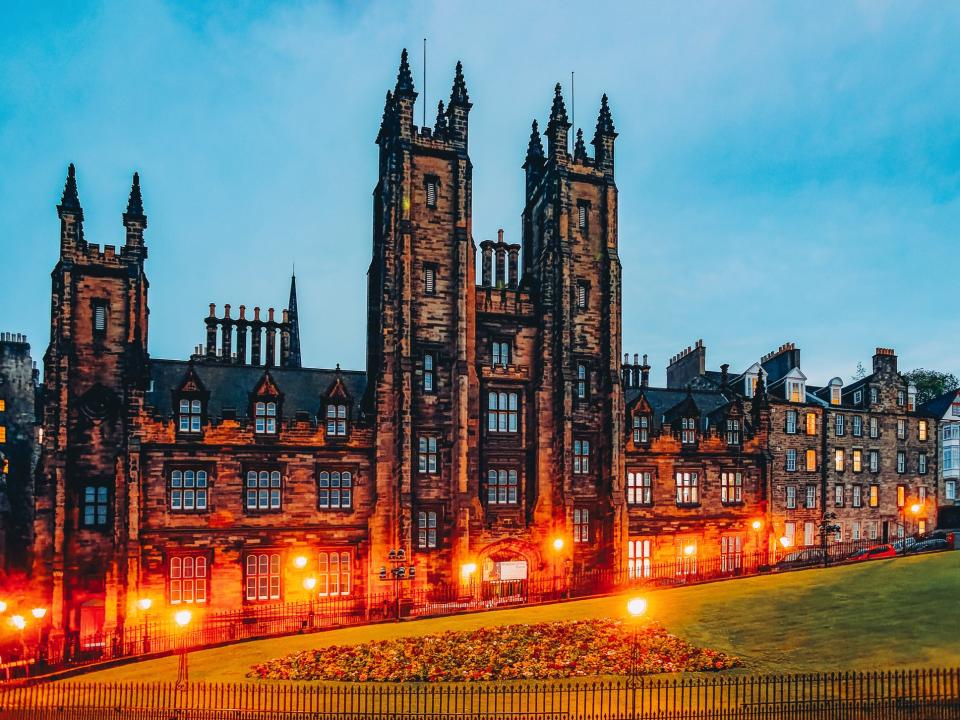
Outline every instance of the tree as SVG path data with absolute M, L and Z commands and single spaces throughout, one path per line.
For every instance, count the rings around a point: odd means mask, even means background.
M 867 373 L 864 367 L 862 362 L 858 362 L 856 371 L 852 377 L 850 381 L 855 382 L 861 380 L 866 377 Z
M 960 381 L 954 374 L 921 368 L 904 373 L 903 377 L 917 388 L 917 405 L 922 404 L 952 390 L 956 390 L 960 385 Z

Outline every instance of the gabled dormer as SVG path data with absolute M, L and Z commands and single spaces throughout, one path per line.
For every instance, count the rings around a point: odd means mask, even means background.
M 783 389 L 784 399 L 792 403 L 804 403 L 806 400 L 806 384 L 807 378 L 800 369 L 795 367 L 788 372 L 783 379 Z
M 733 402 L 729 404 L 721 420 L 722 424 L 718 429 L 722 434 L 725 439 L 728 446 L 735 447 L 742 446 L 744 440 L 746 429 L 746 413 L 741 399 L 738 396 Z
M 686 398 L 665 414 L 665 421 L 670 424 L 674 434 L 678 436 L 683 446 L 692 447 L 697 445 L 701 430 L 700 422 L 701 412 L 689 391 Z
M 251 394 L 251 413 L 255 435 L 265 437 L 272 437 L 278 434 L 282 403 L 282 394 L 268 369 L 264 373 Z
M 338 363 L 334 379 L 324 395 L 320 415 L 326 420 L 326 439 L 339 439 L 349 437 L 351 418 L 352 398 L 343 380 L 339 365 Z
M 181 382 L 173 392 L 173 406 L 176 412 L 176 426 L 178 434 L 191 435 L 200 435 L 207 422 L 207 411 L 210 394 L 204 385 L 191 361 Z
M 737 390 L 747 398 L 753 398 L 756 391 L 756 387 L 761 367 L 760 364 L 755 362 L 741 375 L 742 385 Z
M 631 408 L 630 433 L 629 441 L 633 447 L 639 449 L 648 445 L 653 433 L 653 411 L 645 396 L 641 395 Z

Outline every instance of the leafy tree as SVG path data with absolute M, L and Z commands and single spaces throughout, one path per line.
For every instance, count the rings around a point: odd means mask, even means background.
M 939 396 L 949 391 L 957 389 L 960 385 L 960 381 L 954 374 L 921 368 L 903 373 L 903 377 L 910 383 L 916 386 L 917 392 L 917 405 L 922 404 Z

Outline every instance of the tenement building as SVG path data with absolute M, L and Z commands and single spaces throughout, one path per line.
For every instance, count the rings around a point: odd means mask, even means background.
M 828 505 L 842 518 L 844 536 L 896 536 L 904 507 L 929 497 L 936 474 L 935 428 L 915 412 L 891 351 L 878 351 L 873 375 L 850 387 L 809 387 L 799 367 L 799 350 L 784 348 L 742 373 L 708 371 L 702 341 L 672 359 L 666 388 L 650 388 L 648 363 L 621 361 L 621 297 L 614 122 L 604 95 L 588 152 L 582 130 L 574 137 L 558 85 L 543 134 L 534 121 L 523 163 L 525 197 L 518 241 L 503 232 L 475 242 L 469 130 L 472 105 L 459 63 L 448 102 L 440 104 L 432 128 L 414 125 L 416 92 L 405 52 L 395 86 L 388 92 L 378 135 L 379 173 L 374 189 L 365 369 L 304 367 L 300 334 L 321 331 L 299 316 L 295 279 L 286 310 L 211 305 L 196 318 L 206 340 L 187 358 L 160 359 L 150 356 L 147 222 L 138 175 L 133 176 L 120 247 L 89 242 L 72 164 L 59 205 L 60 251 L 52 276 L 51 341 L 44 357 L 42 454 L 36 484 L 32 585 L 51 608 L 52 631 L 74 638 L 143 619 L 137 600 L 151 598 L 155 614 L 178 608 L 233 610 L 306 599 L 357 598 L 394 591 L 388 570 L 402 550 L 406 590 L 430 591 L 539 578 L 580 578 L 593 569 L 644 577 L 659 563 L 685 576 L 707 565 L 735 574 L 746 556 L 781 539 L 809 545 Z
M 936 497 L 939 504 L 938 513 L 938 526 L 951 528 L 960 527 L 960 497 L 957 490 L 960 485 L 960 390 L 952 390 L 924 404 L 923 409 L 937 420 L 939 426 L 938 433 L 939 442 L 937 487 Z

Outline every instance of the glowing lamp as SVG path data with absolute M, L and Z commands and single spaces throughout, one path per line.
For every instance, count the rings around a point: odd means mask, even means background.
M 644 614 L 647 609 L 647 601 L 643 598 L 631 598 L 627 604 L 627 610 L 630 615 L 634 617 L 638 617 Z
M 790 538 L 786 536 L 784 536 L 780 538 L 780 542 L 783 547 L 787 548 L 791 547 L 793 543 L 792 542 Z
M 137 604 L 140 609 L 145 612 L 150 610 L 152 606 L 152 599 L 145 597 L 138 599 Z
M 911 505 L 910 509 L 913 514 L 919 514 L 922 509 L 922 505 L 918 503 L 914 503 L 916 504 Z
M 696 549 L 695 545 L 691 544 L 687 544 L 683 549 L 683 553 L 688 556 L 694 555 Z
M 46 614 L 46 608 L 42 607 L 36 607 L 31 610 L 32 617 L 38 620 L 42 619 Z
M 174 619 L 177 625 L 181 627 L 186 627 L 190 623 L 191 619 L 191 612 L 188 610 L 180 610 L 174 614 Z
M 298 569 L 302 569 L 306 567 L 307 563 L 307 559 L 304 555 L 300 555 L 294 558 L 294 566 Z
M 760 520 L 755 520 L 752 522 L 752 526 L 753 530 L 758 531 L 763 527 L 763 522 Z
M 558 552 L 562 550 L 564 546 L 564 542 L 563 538 L 558 537 L 553 540 L 552 546 L 553 545 L 554 550 Z
M 471 563 L 466 563 L 461 566 L 461 575 L 464 580 L 468 579 L 477 571 L 477 567 L 476 563 L 470 562 Z
M 7 604 L 4 600 L 0 600 L 0 613 L 4 613 L 7 609 Z
M 306 590 L 311 591 L 316 587 L 317 581 L 315 577 L 308 577 L 303 579 L 303 586 Z
M 21 615 L 14 615 L 9 619 L 12 625 L 19 630 L 23 630 L 26 626 L 26 622 L 25 618 Z

